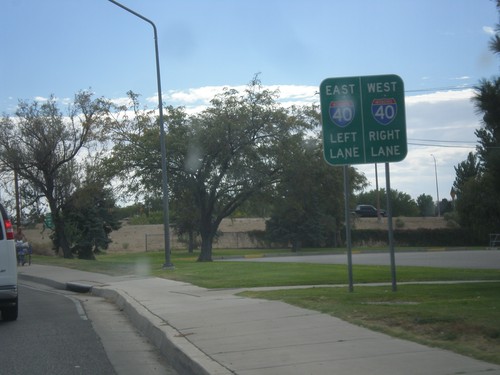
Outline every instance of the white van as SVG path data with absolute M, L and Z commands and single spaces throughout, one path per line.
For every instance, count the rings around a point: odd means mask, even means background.
M 14 240 L 14 229 L 10 220 L 3 206 L 0 203 L 0 310 L 3 321 L 12 321 L 17 319 L 18 315 L 18 280 L 17 267 L 16 252 Z

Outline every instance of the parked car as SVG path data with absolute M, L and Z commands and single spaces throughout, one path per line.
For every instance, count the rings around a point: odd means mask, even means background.
M 377 213 L 377 209 L 374 206 L 370 205 L 357 205 L 354 214 L 359 217 L 378 217 Z M 381 216 L 385 217 L 387 214 L 385 210 L 380 209 L 379 211 Z
M 18 281 L 17 266 L 16 251 L 14 237 L 14 229 L 10 220 L 3 206 L 0 203 L 0 310 L 3 321 L 12 321 L 17 319 L 18 315 Z

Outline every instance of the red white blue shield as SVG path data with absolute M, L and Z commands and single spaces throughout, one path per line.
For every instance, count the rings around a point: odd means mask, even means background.
M 373 99 L 371 106 L 371 111 L 372 115 L 376 121 L 382 125 L 387 125 L 391 123 L 396 117 L 397 113 L 397 101 L 393 98 L 382 98 L 380 99 Z
M 353 120 L 355 116 L 355 106 L 353 101 L 349 100 L 343 100 L 339 101 L 330 101 L 329 114 L 330 118 L 334 124 L 342 128 L 348 126 Z

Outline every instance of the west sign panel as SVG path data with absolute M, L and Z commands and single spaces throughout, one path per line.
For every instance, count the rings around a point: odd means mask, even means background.
M 324 156 L 328 164 L 338 165 L 397 162 L 405 159 L 407 152 L 407 142 L 404 95 L 404 87 L 402 79 L 396 75 L 381 75 L 375 76 L 328 78 L 323 81 L 320 86 L 320 94 L 323 136 Z

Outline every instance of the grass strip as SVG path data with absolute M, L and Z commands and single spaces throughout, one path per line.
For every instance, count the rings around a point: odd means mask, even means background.
M 137 274 L 160 277 L 187 282 L 206 288 L 241 288 L 275 286 L 316 285 L 348 284 L 347 266 L 343 265 L 301 263 L 227 262 L 196 262 L 197 254 L 181 253 L 172 253 L 172 261 L 176 268 L 172 271 L 163 270 L 164 254 L 160 252 L 149 252 L 147 253 L 132 253 L 110 254 L 98 256 L 97 261 L 38 256 L 34 257 L 33 263 L 56 265 L 112 275 Z M 485 270 L 398 266 L 397 271 L 398 282 L 445 281 L 465 280 L 500 280 L 500 270 Z M 353 265 L 354 284 L 391 282 L 390 270 L 389 266 L 375 266 Z M 215 255 L 227 257 L 229 252 L 219 252 Z M 254 254 L 254 252 L 246 252 L 239 250 L 239 254 L 243 255 Z

